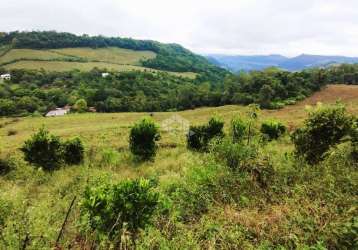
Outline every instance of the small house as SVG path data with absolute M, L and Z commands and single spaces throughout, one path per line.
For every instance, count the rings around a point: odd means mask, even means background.
M 93 113 L 97 112 L 96 108 L 94 107 L 90 107 L 89 106 L 88 111 Z
M 1 76 L 0 74 L 0 79 L 3 80 L 10 80 L 11 79 L 11 75 L 9 74 L 2 74 Z
M 66 107 L 64 108 L 57 108 L 54 110 L 49 111 L 46 115 L 46 117 L 49 117 L 62 116 L 66 115 L 70 110 L 70 109 Z

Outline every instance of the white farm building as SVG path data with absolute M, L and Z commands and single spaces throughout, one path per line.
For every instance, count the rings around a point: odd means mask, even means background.
M 46 117 L 62 116 L 63 116 L 67 114 L 70 110 L 66 108 L 57 108 L 54 110 L 49 111 L 46 115 Z
M 1 80 L 10 80 L 11 79 L 11 75 L 9 74 L 1 74 L 0 77 Z

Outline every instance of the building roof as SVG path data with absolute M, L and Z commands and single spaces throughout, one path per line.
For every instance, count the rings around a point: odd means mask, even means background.
M 57 110 L 52 110 L 47 113 L 46 116 L 46 117 L 57 116 L 62 116 L 68 113 L 69 110 L 67 109 L 55 109 Z

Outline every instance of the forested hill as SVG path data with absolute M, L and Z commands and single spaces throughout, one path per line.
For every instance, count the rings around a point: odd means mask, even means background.
M 137 40 L 129 38 L 125 38 L 83 35 L 79 36 L 69 33 L 61 33 L 53 31 L 46 31 L 16 32 L 0 33 L 0 47 L 7 46 L 16 49 L 49 49 L 72 48 L 85 48 L 83 47 L 98 48 L 115 47 L 140 51 L 151 51 L 156 53 L 156 57 L 141 61 L 142 66 L 150 68 L 168 71 L 177 72 L 209 73 L 213 77 L 217 78 L 226 74 L 226 71 L 212 64 L 204 57 L 197 55 L 177 44 L 164 44 L 159 42 L 148 40 Z

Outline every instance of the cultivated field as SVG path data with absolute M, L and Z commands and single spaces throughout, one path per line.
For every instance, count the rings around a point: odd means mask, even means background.
M 42 50 L 22 49 L 13 49 L 8 52 L 2 56 L 0 58 L 0 64 L 3 64 L 13 62 L 17 60 L 29 60 L 34 59 L 47 61 L 45 60 L 53 60 L 57 59 L 58 60 L 62 60 L 69 59 L 70 57 L 57 54 L 53 52 L 46 50 Z
M 96 61 L 112 63 L 120 64 L 139 65 L 141 60 L 145 60 L 152 59 L 156 57 L 156 53 L 149 51 L 134 51 L 132 50 L 113 47 L 107 48 L 100 48 L 96 49 L 88 48 L 68 48 L 52 50 L 51 51 L 55 52 L 61 55 L 67 55 L 81 58 L 85 58 L 90 61 Z
M 132 50 L 111 47 L 98 49 L 86 48 L 71 48 L 48 50 L 20 49 L 12 49 L 6 53 L 6 48 L 3 48 L 3 55 L 0 47 L 0 65 L 9 70 L 14 69 L 43 69 L 47 71 L 55 71 L 59 72 L 68 71 L 76 69 L 83 71 L 89 71 L 96 67 L 99 68 L 118 71 L 130 71 L 134 70 L 145 71 L 159 71 L 156 70 L 140 66 L 142 60 L 148 60 L 156 57 L 156 53 L 149 51 L 136 51 Z M 184 77 L 195 78 L 197 74 L 190 72 L 179 73 L 175 72 L 168 72 L 168 73 Z

